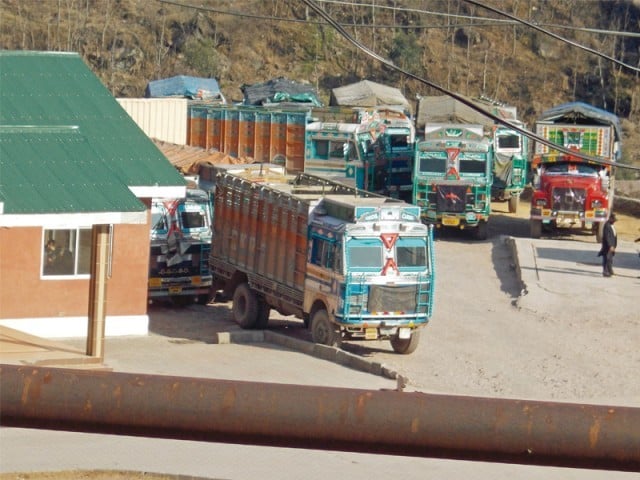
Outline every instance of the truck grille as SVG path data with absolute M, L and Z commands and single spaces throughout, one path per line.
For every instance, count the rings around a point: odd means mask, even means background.
M 467 186 L 463 185 L 437 185 L 437 196 L 436 200 L 437 210 L 440 212 L 465 212 L 465 203 Z
M 552 209 L 558 211 L 576 211 L 574 212 L 584 211 L 585 205 L 586 192 L 585 189 L 577 188 L 554 188 L 552 192 Z
M 392 286 L 372 285 L 370 288 L 367 308 L 369 312 L 399 312 L 412 313 L 416 311 L 416 295 L 417 289 L 416 285 L 402 286 Z

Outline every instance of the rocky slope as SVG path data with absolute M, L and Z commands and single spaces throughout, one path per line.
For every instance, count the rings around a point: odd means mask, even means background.
M 241 86 L 280 77 L 309 82 L 316 87 L 322 100 L 328 102 L 330 89 L 365 78 L 400 88 L 408 99 L 440 93 L 428 85 L 393 71 L 346 42 L 334 29 L 319 20 L 303 1 L 204 0 L 197 3 L 184 0 L 28 0 L 0 0 L 0 49 L 78 51 L 116 97 L 142 97 L 147 81 L 182 74 L 217 78 L 227 99 L 241 100 Z M 621 117 L 625 134 L 625 162 L 640 165 L 640 80 L 636 71 L 565 43 L 528 26 L 506 22 L 506 18 L 465 0 L 411 0 L 341 1 L 325 0 L 318 3 L 358 41 L 412 73 L 442 87 L 469 96 L 485 95 L 516 107 L 530 126 L 541 111 L 565 101 L 581 100 L 614 112 Z M 509 13 L 629 65 L 640 65 L 640 39 L 636 36 L 623 36 L 614 32 L 639 32 L 640 4 L 637 0 L 588 1 L 582 0 L 486 0 L 481 3 Z M 622 176 L 636 178 L 629 170 Z

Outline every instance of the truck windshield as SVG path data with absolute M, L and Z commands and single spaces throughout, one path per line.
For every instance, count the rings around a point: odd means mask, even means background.
M 389 140 L 389 147 L 393 150 L 398 148 L 405 149 L 409 146 L 410 130 L 408 129 L 397 129 L 399 128 L 390 129 L 388 128 L 385 132 L 385 136 L 387 136 Z
M 185 230 L 194 230 L 192 229 L 202 230 L 208 228 L 208 224 L 206 216 L 206 209 L 199 205 L 187 204 L 185 205 L 181 205 L 179 209 L 181 228 Z
M 382 242 L 378 239 L 351 239 L 348 244 L 347 255 L 348 268 L 352 270 L 363 269 L 374 269 L 379 270 L 383 267 L 382 260 Z
M 400 237 L 396 245 L 396 262 L 399 269 L 417 267 L 424 269 L 427 265 L 427 253 L 426 242 L 424 239 L 414 238 L 406 238 Z
M 516 134 L 500 134 L 497 138 L 497 146 L 498 150 L 520 150 L 520 136 Z
M 460 159 L 459 163 L 460 167 L 459 171 L 461 175 L 466 174 L 484 174 L 486 171 L 486 160 L 470 159 Z
M 446 156 L 444 158 L 428 154 L 425 156 L 420 158 L 419 163 L 419 172 L 424 173 L 440 173 L 444 174 L 446 170 L 447 160 Z
M 560 175 L 569 174 L 573 175 L 598 176 L 598 170 L 594 166 L 586 164 L 578 163 L 557 163 L 555 164 L 551 164 L 546 167 L 545 173 L 551 175 Z

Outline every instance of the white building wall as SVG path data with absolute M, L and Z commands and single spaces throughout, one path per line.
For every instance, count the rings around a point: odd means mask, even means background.
M 116 99 L 138 125 L 150 138 L 178 145 L 186 145 L 187 136 L 188 110 L 188 99 L 184 98 L 120 98 Z

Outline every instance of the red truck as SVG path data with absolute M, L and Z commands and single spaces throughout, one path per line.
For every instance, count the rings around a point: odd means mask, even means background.
M 581 102 L 573 102 L 557 106 L 544 112 L 536 124 L 537 135 L 568 150 L 575 151 L 576 156 L 556 150 L 536 141 L 532 166 L 533 178 L 532 183 L 533 191 L 530 215 L 530 233 L 532 238 L 539 238 L 545 230 L 564 228 L 587 230 L 596 235 L 597 241 L 601 241 L 603 228 L 613 208 L 615 163 L 621 156 L 621 132 L 618 117 L 606 111 Z M 586 160 L 577 154 L 588 156 L 596 160 Z

